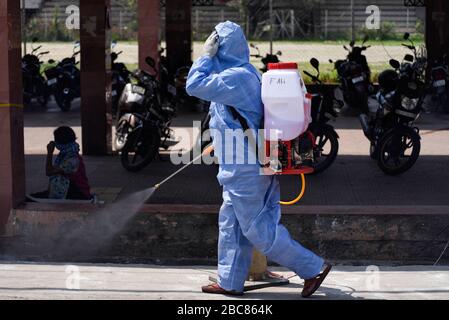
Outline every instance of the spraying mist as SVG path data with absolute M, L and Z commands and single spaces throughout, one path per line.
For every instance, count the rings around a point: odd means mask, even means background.
M 54 252 L 56 256 L 63 254 L 65 255 L 70 254 L 77 257 L 90 256 L 96 252 L 109 245 L 112 241 L 126 226 L 139 211 L 146 201 L 152 196 L 156 189 L 155 187 L 143 190 L 124 197 L 116 202 L 108 205 L 96 212 L 90 213 L 86 219 L 79 228 L 74 229 L 65 235 L 62 240 L 55 244 Z

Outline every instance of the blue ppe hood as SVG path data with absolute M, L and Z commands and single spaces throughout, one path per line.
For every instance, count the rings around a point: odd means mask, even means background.
M 216 70 L 214 71 L 219 72 L 231 68 L 239 67 L 249 63 L 250 59 L 250 51 L 244 34 L 240 26 L 235 23 L 227 21 L 219 24 L 215 28 L 219 37 L 219 49 L 217 54 L 213 59 Z

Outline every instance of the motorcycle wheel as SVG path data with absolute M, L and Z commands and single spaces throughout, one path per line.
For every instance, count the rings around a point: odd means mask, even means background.
M 442 110 L 443 113 L 448 114 L 449 114 L 449 93 L 447 90 L 444 94 L 440 95 L 440 106 Z
M 49 99 L 49 95 L 47 93 L 43 93 L 43 95 L 36 98 L 36 100 L 40 107 L 45 108 L 47 105 Z
M 403 173 L 410 169 L 416 162 L 420 153 L 421 143 L 419 134 L 414 130 L 410 128 L 403 128 L 391 131 L 382 137 L 378 145 L 378 165 L 385 174 L 392 175 L 398 175 Z
M 26 109 L 30 107 L 31 107 L 31 99 L 29 95 L 27 94 L 23 94 L 23 104 L 25 109 L 26 107 Z
M 330 167 L 337 157 L 339 148 L 338 135 L 332 127 L 324 126 L 320 127 L 314 132 L 316 145 L 313 150 L 314 156 L 314 161 L 312 165 L 314 172 L 313 174 L 318 174 L 324 171 L 329 167 Z
M 150 134 L 145 134 L 141 128 L 129 134 L 126 142 L 121 152 L 121 162 L 123 167 L 130 172 L 138 172 L 148 165 L 155 157 L 158 153 L 161 139 L 155 128 L 151 130 Z
M 63 112 L 67 112 L 70 111 L 71 107 L 71 99 L 68 98 L 61 94 L 56 94 L 55 96 L 55 100 L 58 106 Z
M 378 155 L 377 150 L 375 143 L 371 142 L 370 147 L 370 156 L 373 160 L 377 160 L 378 159 Z
M 117 127 L 114 142 L 114 147 L 116 151 L 121 151 L 124 147 L 127 141 L 130 126 L 127 120 L 122 122 L 121 121 Z
M 45 80 L 43 78 L 39 80 L 36 79 L 36 88 L 35 86 L 36 94 L 36 101 L 39 105 L 40 107 L 45 108 L 47 105 L 49 98 L 50 94 Z

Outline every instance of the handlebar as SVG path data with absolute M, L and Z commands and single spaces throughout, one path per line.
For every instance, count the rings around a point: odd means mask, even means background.
M 304 71 L 304 75 L 305 74 L 310 77 L 313 78 L 315 77 L 307 71 Z
M 303 71 L 305 75 L 306 75 L 312 79 L 313 81 L 321 84 L 322 83 L 321 80 L 320 81 L 318 77 L 311 74 L 307 71 Z
M 32 54 L 33 53 L 42 48 L 42 45 L 41 45 L 37 47 L 32 50 Z

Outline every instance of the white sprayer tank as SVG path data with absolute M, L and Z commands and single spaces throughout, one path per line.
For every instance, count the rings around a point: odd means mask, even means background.
M 265 130 L 265 139 L 268 141 L 292 141 L 305 132 L 310 122 L 310 103 L 305 96 L 306 92 L 305 86 L 298 71 L 298 67 L 296 63 L 275 63 L 268 66 L 269 71 L 262 75 L 262 99 L 264 106 Z

